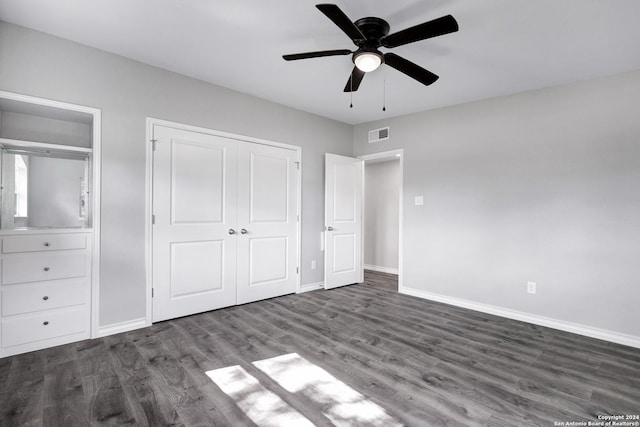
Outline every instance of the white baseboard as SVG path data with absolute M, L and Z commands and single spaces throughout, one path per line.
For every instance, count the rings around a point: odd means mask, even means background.
M 110 325 L 102 326 L 98 328 L 98 334 L 96 338 L 103 337 L 120 333 L 127 332 L 138 329 L 150 326 L 147 322 L 145 318 L 137 319 L 116 323 Z
M 364 264 L 364 269 L 366 270 L 370 270 L 378 272 L 386 273 L 391 274 L 398 274 L 398 270 L 397 268 L 393 268 L 387 267 Z
M 324 282 L 316 282 L 318 283 L 314 283 L 303 285 L 301 285 L 301 286 L 297 293 L 302 293 L 316 290 L 325 288 L 324 287 Z
M 400 287 L 399 293 L 439 302 L 476 311 L 547 327 L 589 337 L 603 340 L 636 348 L 640 348 L 640 337 L 592 327 L 517 311 L 443 295 L 405 287 Z

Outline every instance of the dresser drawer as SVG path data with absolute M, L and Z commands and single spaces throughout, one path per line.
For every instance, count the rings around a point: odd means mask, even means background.
M 20 316 L 13 318 L 6 318 L 2 320 L 2 347 L 5 348 L 19 345 L 83 332 L 87 330 L 87 315 L 88 311 L 85 307 L 62 310 L 58 310 L 51 312 L 44 312 L 29 316 Z
M 49 309 L 66 307 L 88 303 L 89 282 L 85 279 L 82 278 L 78 279 L 69 279 L 50 282 L 45 282 L 42 284 L 26 284 L 2 286 L 2 303 L 1 310 L 2 316 L 7 316 L 40 311 Z
M 77 249 L 85 249 L 87 246 L 87 234 L 48 234 L 46 235 L 14 236 L 2 238 L 2 253 L 18 253 L 23 252 L 46 251 Z
M 33 282 L 68 278 L 83 277 L 87 275 L 87 254 L 83 252 L 81 253 L 66 253 L 62 254 L 46 253 L 20 254 L 2 257 L 2 272 L 1 276 L 3 285 L 9 284 Z

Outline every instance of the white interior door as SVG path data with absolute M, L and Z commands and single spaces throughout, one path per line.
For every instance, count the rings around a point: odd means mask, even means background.
M 296 292 L 298 282 L 297 263 L 297 171 L 298 153 L 293 150 L 277 147 L 247 143 L 238 143 L 238 228 L 241 232 L 238 236 L 237 303 L 241 304 Z
M 325 154 L 325 290 L 344 285 L 362 282 L 364 278 L 362 246 L 362 236 L 363 164 L 363 160 L 332 154 Z
M 153 322 L 159 321 L 236 304 L 236 252 L 237 236 L 229 232 L 236 229 L 237 146 L 235 141 L 215 136 L 155 125 L 153 132 L 156 148 L 154 152 L 153 189 L 153 212 L 155 216 L 152 239 L 153 243 L 152 267 L 153 281 Z

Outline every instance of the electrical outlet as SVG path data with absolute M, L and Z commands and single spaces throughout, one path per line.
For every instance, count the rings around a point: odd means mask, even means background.
M 536 282 L 529 282 L 531 281 L 527 282 L 527 292 L 531 294 L 536 294 Z
M 424 197 L 422 196 L 415 196 L 414 201 L 415 206 L 423 206 L 424 204 Z
M 316 260 L 312 260 L 311 263 L 311 269 L 316 269 Z

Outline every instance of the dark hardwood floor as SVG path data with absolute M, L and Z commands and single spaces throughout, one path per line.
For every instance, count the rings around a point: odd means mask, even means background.
M 109 425 L 192 426 L 253 426 L 256 419 L 263 425 L 284 425 L 275 422 L 293 411 L 316 426 L 343 425 L 474 426 L 554 426 L 554 422 L 598 421 L 598 415 L 640 414 L 640 350 L 397 294 L 396 276 L 367 272 L 365 284 L 278 298 L 159 323 L 142 330 L 0 359 L 0 425 L 67 426 Z M 256 379 L 226 394 L 205 372 L 229 367 Z M 268 372 L 254 362 L 296 353 L 309 363 L 294 367 L 310 374 L 287 377 L 287 369 L 275 363 Z

